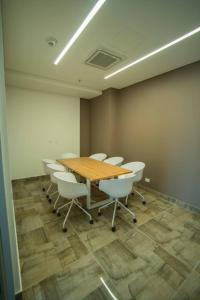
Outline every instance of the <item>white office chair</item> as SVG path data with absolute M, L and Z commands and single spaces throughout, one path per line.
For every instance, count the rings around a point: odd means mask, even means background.
M 46 175 L 50 175 L 50 171 L 47 167 L 47 164 L 52 164 L 56 163 L 56 161 L 51 159 L 42 159 L 42 163 L 44 172 Z M 46 189 L 43 185 L 42 191 L 43 190 L 45 193 L 45 190 L 48 196 L 49 189 L 50 191 L 51 183 L 50 181 L 48 188 L 47 187 L 47 192 Z
M 121 166 L 121 165 L 124 160 L 124 158 L 122 157 L 112 157 L 105 159 L 104 162 L 109 164 L 117 166 Z
M 106 160 L 107 155 L 104 153 L 95 153 L 97 154 L 93 154 L 88 157 L 96 160 L 103 161 L 105 158 Z
M 69 159 L 78 158 L 78 155 L 73 153 L 65 153 L 61 155 L 61 159 Z M 70 172 L 70 169 L 66 167 L 66 171 L 69 172 Z
M 136 176 L 134 180 L 134 183 L 132 192 L 137 194 L 142 198 L 142 202 L 145 206 L 146 202 L 144 196 L 139 192 L 136 189 L 134 185 L 138 182 L 143 178 L 143 172 L 145 167 L 145 163 L 141 162 L 132 162 L 128 163 L 121 165 L 121 167 L 132 171 Z M 128 174 L 123 174 L 125 175 L 121 175 L 117 178 L 126 178 L 132 175 Z M 128 207 L 128 196 L 126 199 L 125 205 Z
M 51 203 L 52 199 L 51 198 L 53 195 L 58 194 L 58 191 L 53 192 L 53 188 L 53 187 L 57 186 L 57 181 L 53 174 L 56 172 L 66 172 L 66 171 L 65 167 L 60 164 L 47 164 L 47 168 L 49 172 L 50 176 L 51 184 L 49 191 L 49 193 L 51 189 L 52 191 L 49 195 L 48 193 L 49 202 Z M 54 208 L 53 212 L 55 212 L 56 205 L 58 201 L 59 197 L 59 194 L 54 204 Z
M 93 224 L 93 220 L 91 214 L 90 214 L 82 207 L 77 198 L 79 197 L 86 196 L 88 195 L 88 191 L 86 185 L 83 183 L 78 183 L 75 176 L 72 173 L 68 172 L 67 173 L 61 172 L 55 172 L 54 175 L 57 181 L 58 187 L 58 191 L 61 196 L 68 199 L 71 199 L 71 201 L 63 205 L 57 209 L 57 215 L 60 216 L 60 210 L 65 207 L 69 207 L 68 211 L 65 218 L 63 222 L 63 232 L 67 232 L 67 228 L 65 226 L 66 222 L 68 218 L 73 205 L 75 205 L 81 209 L 89 218 L 90 220 L 90 224 Z
M 129 212 L 133 217 L 133 222 L 136 223 L 137 221 L 135 214 L 131 211 L 123 204 L 118 200 L 119 198 L 126 197 L 130 194 L 133 186 L 133 183 L 135 175 L 133 173 L 132 176 L 127 178 L 119 179 L 102 180 L 99 185 L 99 189 L 110 196 L 113 199 L 108 203 L 99 208 L 98 213 L 99 216 L 101 216 L 101 210 L 111 205 L 112 204 L 114 204 L 114 208 L 112 220 L 112 231 L 114 232 L 116 229 L 115 224 L 115 220 L 116 210 L 118 206 L 120 206 Z
M 61 155 L 61 159 L 65 159 L 76 158 L 78 157 L 78 155 L 73 153 L 64 153 Z

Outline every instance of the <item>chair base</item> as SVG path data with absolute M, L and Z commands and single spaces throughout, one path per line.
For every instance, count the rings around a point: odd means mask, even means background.
M 112 232 L 114 232 L 116 231 L 116 227 L 114 227 L 116 226 L 112 227 L 111 231 L 112 229 Z
M 145 205 L 146 203 L 144 196 L 139 192 L 137 191 L 135 187 L 134 186 L 132 193 L 131 191 L 131 195 L 135 196 L 133 195 L 137 194 L 142 200 L 142 204 Z M 128 197 L 127 195 L 125 202 L 125 206 L 128 207 Z
M 113 204 L 114 204 L 114 208 L 112 220 L 112 231 L 115 232 L 116 230 L 115 224 L 116 210 L 119 208 L 117 207 L 121 207 L 123 208 L 131 214 L 133 218 L 133 222 L 136 223 L 137 221 L 137 220 L 134 213 L 129 209 L 127 208 L 127 204 L 125 205 L 118 200 L 119 199 L 115 199 L 111 201 L 103 206 L 99 208 L 98 212 L 98 216 L 101 216 L 101 209 L 103 209 Z
M 65 225 L 69 216 L 71 210 L 74 204 L 75 205 L 81 210 L 88 216 L 90 220 L 89 221 L 90 224 L 93 224 L 94 222 L 92 218 L 91 214 L 88 213 L 81 205 L 78 200 L 78 199 L 74 198 L 76 199 L 73 199 L 69 202 L 67 204 L 63 205 L 57 209 L 57 216 L 60 216 L 60 212 L 59 210 L 65 207 L 68 207 L 69 205 L 69 208 L 66 215 L 64 220 L 63 223 L 63 232 L 66 232 L 66 228 Z

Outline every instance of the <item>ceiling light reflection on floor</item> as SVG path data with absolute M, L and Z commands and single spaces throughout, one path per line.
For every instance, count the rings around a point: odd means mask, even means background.
M 119 299 L 115 297 L 115 296 L 110 289 L 102 277 L 100 277 L 100 279 L 106 289 L 111 296 L 114 300 L 118 300 Z

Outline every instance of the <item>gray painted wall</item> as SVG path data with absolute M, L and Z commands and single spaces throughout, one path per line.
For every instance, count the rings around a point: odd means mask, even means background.
M 115 128 L 116 130 L 116 98 L 117 94 L 115 89 L 109 89 L 103 93 L 103 95 L 97 97 L 90 101 L 90 116 L 91 120 L 90 127 L 90 147 L 91 153 L 104 152 L 108 154 L 109 156 L 114 155 L 116 148 L 116 143 L 115 139 L 116 135 Z
M 200 62 L 198 62 L 187 66 L 120 90 L 110 90 L 105 92 L 102 96 L 89 100 L 91 117 L 90 130 L 90 148 L 92 152 L 104 151 L 111 155 L 121 155 L 125 157 L 126 161 L 133 161 L 138 160 L 146 162 L 145 176 L 151 179 L 149 186 L 161 192 L 177 198 L 194 206 L 200 208 L 200 164 L 199 160 L 200 146 Z
M 80 101 L 80 112 L 81 110 L 80 117 L 80 150 L 81 156 L 89 156 L 90 154 L 90 103 L 88 100 L 82 99 Z
M 196 207 L 200 207 L 200 164 L 199 160 L 200 148 L 200 63 L 196 63 L 130 87 L 120 91 L 117 102 L 117 120 L 116 124 L 118 133 L 118 152 L 128 160 L 140 160 L 145 162 L 147 166 L 144 174 L 151 179 L 151 186 L 157 190 L 189 203 Z

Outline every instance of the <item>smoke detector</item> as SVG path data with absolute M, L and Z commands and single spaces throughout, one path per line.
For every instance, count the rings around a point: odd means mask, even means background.
M 55 38 L 51 37 L 46 40 L 48 45 L 51 47 L 55 47 L 57 43 L 57 40 Z

